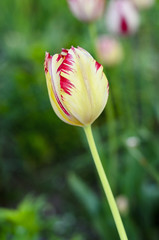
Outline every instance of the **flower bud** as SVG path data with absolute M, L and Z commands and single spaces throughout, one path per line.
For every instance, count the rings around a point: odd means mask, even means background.
M 79 47 L 77 48 L 72 47 L 69 50 L 63 49 L 61 54 L 56 54 L 52 56 L 48 53 L 46 53 L 45 61 L 44 65 L 47 84 L 50 99 L 53 109 L 60 119 L 69 124 L 74 125 L 81 126 L 85 126 L 90 124 L 94 122 L 96 118 L 100 115 L 104 108 L 106 104 L 108 97 L 108 88 L 109 88 L 107 79 L 103 71 L 103 66 L 96 62 L 93 58 L 87 51 Z
M 107 8 L 106 19 L 106 25 L 109 31 L 113 33 L 127 35 L 132 34 L 136 32 L 139 26 L 139 15 L 136 8 L 130 0 L 111 0 Z
M 96 44 L 97 53 L 98 57 L 102 64 L 106 65 L 107 66 L 113 66 L 118 64 L 122 61 L 123 57 L 123 50 L 122 46 L 119 41 L 118 42 L 115 38 L 105 35 L 100 35 L 102 36 L 98 37 Z
M 143 9 L 150 8 L 153 4 L 154 6 L 155 0 L 131 0 L 138 9 Z
M 90 22 L 95 20 L 102 16 L 104 10 L 105 4 L 105 0 L 68 0 L 68 2 L 70 9 L 76 18 L 82 21 L 86 22 Z

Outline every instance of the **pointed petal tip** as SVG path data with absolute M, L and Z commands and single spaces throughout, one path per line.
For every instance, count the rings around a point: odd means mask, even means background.
M 45 55 L 44 68 L 46 74 L 48 71 L 48 63 L 52 57 L 50 54 L 51 53 L 45 52 Z
M 72 45 L 70 51 L 71 49 L 74 53 L 75 52 L 77 48 L 76 48 L 73 46 Z
M 51 56 L 50 53 L 46 51 L 45 54 L 45 59 L 48 58 L 52 57 Z
M 96 71 L 98 71 L 99 68 L 103 66 L 102 65 L 96 61 L 95 62 Z

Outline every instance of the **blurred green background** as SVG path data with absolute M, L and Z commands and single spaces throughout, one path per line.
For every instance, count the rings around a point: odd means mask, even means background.
M 0 2 L 0 107 L 0 240 L 68 240 L 93 240 L 119 239 L 112 216 L 99 181 L 94 164 L 87 145 L 84 134 L 81 128 L 70 126 L 64 123 L 54 114 L 49 101 L 43 67 L 45 51 L 55 54 L 60 52 L 62 47 L 81 46 L 93 54 L 92 44 L 88 24 L 80 22 L 72 15 L 65 0 L 8 0 Z M 100 117 L 93 125 L 93 131 L 103 164 L 115 196 L 130 240 L 159 240 L 159 234 L 159 130 L 159 41 L 159 4 L 157 1 L 153 8 L 140 12 L 141 22 L 140 29 L 134 37 L 120 37 L 124 50 L 124 60 L 118 66 L 104 69 L 110 83 L 110 95 L 106 108 Z M 96 22 L 98 34 L 107 33 L 102 18 Z

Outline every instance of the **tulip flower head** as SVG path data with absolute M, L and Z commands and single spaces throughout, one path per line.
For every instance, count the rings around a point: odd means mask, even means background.
M 149 8 L 154 5 L 155 1 L 156 0 L 131 0 L 138 9 L 144 9 Z
M 105 4 L 105 0 L 68 0 L 68 2 L 70 9 L 77 19 L 78 19 L 85 22 L 91 22 L 97 19 L 102 16 L 104 10 Z
M 123 57 L 123 50 L 122 46 L 118 40 L 114 38 L 106 35 L 102 35 L 98 37 L 96 44 L 98 58 L 100 59 L 101 63 L 107 66 L 113 66 L 120 63 L 122 61 Z
M 103 66 L 96 62 L 93 58 L 87 51 L 79 47 L 77 48 L 72 47 L 69 50 L 65 49 L 62 50 L 61 54 L 56 54 L 52 56 L 48 53 L 46 53 L 44 66 L 50 100 L 50 101 L 55 112 L 61 120 L 71 125 L 84 126 L 92 124 L 95 120 L 102 112 L 106 104 L 108 97 L 108 91 L 109 87 L 107 79 L 103 71 Z
M 111 0 L 107 8 L 106 19 L 106 25 L 109 31 L 113 33 L 119 34 L 126 35 L 132 34 L 136 32 L 139 26 L 140 18 L 139 20 L 139 15 L 137 10 L 133 4 L 130 0 Z

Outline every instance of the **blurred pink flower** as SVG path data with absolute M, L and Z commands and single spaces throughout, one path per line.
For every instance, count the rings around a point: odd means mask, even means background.
M 131 0 L 135 5 L 138 9 L 143 9 L 148 8 L 154 5 L 155 1 L 156 0 Z
M 106 19 L 106 25 L 109 31 L 113 33 L 127 35 L 135 33 L 137 30 L 138 29 L 140 20 L 139 15 L 137 10 L 133 4 L 130 0 L 111 0 L 107 8 Z
M 102 15 L 104 11 L 105 4 L 105 0 L 67 0 L 69 5 L 70 9 L 76 18 L 82 21 L 89 22 L 93 21 L 97 19 L 102 16 Z
M 115 38 L 105 35 L 100 35 L 102 36 L 98 37 L 96 44 L 97 53 L 98 57 L 102 64 L 106 65 L 107 66 L 112 66 L 118 64 L 122 61 L 123 57 L 123 50 L 122 46 L 119 41 L 118 42 Z

